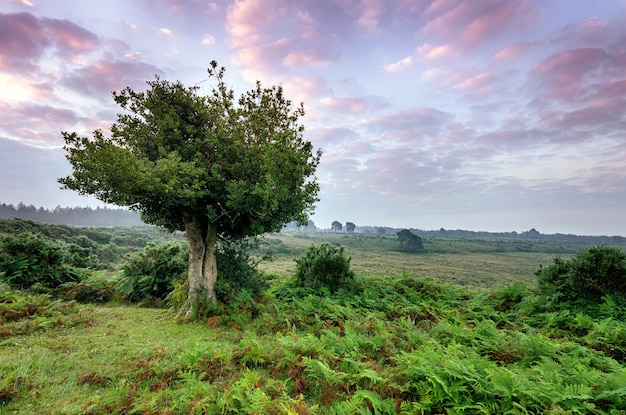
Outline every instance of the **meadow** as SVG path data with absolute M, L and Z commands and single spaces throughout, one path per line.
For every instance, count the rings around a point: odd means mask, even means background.
M 559 242 L 432 238 L 424 240 L 425 254 L 397 253 L 394 236 L 285 233 L 266 237 L 276 260 L 261 263 L 270 287 L 259 299 L 245 292 L 201 322 L 178 325 L 169 309 L 135 307 L 124 303 L 88 304 L 59 300 L 48 294 L 19 291 L 0 283 L 0 414 L 277 414 L 626 414 L 626 326 L 623 306 L 607 297 L 593 313 L 547 309 L 535 286 L 537 268 L 559 256 L 568 259 L 586 246 Z M 357 275 L 354 290 L 334 292 L 306 289 L 293 283 L 294 262 L 309 246 L 324 243 L 343 246 Z M 115 267 L 94 271 L 94 277 L 113 278 Z

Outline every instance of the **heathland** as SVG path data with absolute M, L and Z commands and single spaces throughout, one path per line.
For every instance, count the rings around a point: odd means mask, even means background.
M 133 301 L 119 293 L 121 282 L 143 252 L 144 258 L 168 252 L 178 259 L 185 251 L 171 248 L 185 243 L 181 235 L 161 232 L 152 227 L 124 228 L 79 228 L 38 224 L 26 221 L 0 221 L 4 253 L 18 245 L 40 249 L 32 254 L 66 260 L 48 279 L 66 275 L 73 280 L 50 290 L 38 282 L 20 290 L 11 284 L 28 277 L 28 259 L 14 260 L 18 255 L 0 257 L 0 263 L 16 266 L 1 270 L 0 297 L 0 414 L 384 414 L 578 414 L 624 414 L 626 405 L 626 304 L 622 296 L 607 294 L 594 301 L 561 300 L 564 292 L 547 283 L 550 269 L 562 281 L 584 258 L 580 255 L 593 247 L 582 242 L 493 238 L 423 237 L 423 253 L 402 253 L 395 234 L 297 233 L 268 234 L 248 259 L 256 261 L 270 252 L 273 260 L 258 263 L 265 289 L 230 291 L 227 299 L 199 322 L 179 324 L 168 307 L 171 298 Z M 298 262 L 311 246 L 341 247 L 355 275 L 350 286 L 336 290 L 301 286 L 295 278 Z M 170 263 L 159 262 L 162 271 Z

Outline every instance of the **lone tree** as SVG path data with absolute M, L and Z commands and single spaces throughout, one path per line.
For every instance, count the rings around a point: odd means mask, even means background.
M 233 90 L 223 82 L 225 69 L 213 61 L 208 69 L 209 77 L 215 81 L 210 95 L 198 95 L 198 86 L 186 87 L 178 81 L 173 83 L 155 77 L 146 92 L 136 92 L 129 88 L 113 93 L 114 100 L 124 111 L 112 126 L 109 138 L 97 129 L 91 138 L 81 137 L 74 132 L 64 132 L 66 156 L 73 169 L 72 175 L 58 179 L 65 188 L 92 195 L 105 202 L 125 206 L 140 212 L 144 221 L 171 230 L 185 230 L 189 244 L 188 295 L 177 316 L 182 321 L 194 320 L 207 304 L 216 302 L 215 283 L 217 278 L 216 243 L 218 239 L 235 240 L 281 230 L 284 224 L 294 220 L 305 226 L 316 201 L 319 187 L 314 175 L 322 153 L 303 138 L 304 126 L 298 122 L 304 114 L 303 105 L 293 108 L 290 101 L 285 98 L 281 87 L 262 88 L 260 82 L 236 101 Z
M 345 228 L 346 226 L 346 231 L 350 233 L 354 232 L 356 225 L 354 223 L 350 222 L 346 222 Z
M 398 239 L 400 243 L 401 247 L 401 251 L 405 252 L 418 253 L 424 250 L 422 239 L 420 236 L 416 235 L 407 229 L 403 229 L 397 233 Z
M 342 230 L 342 226 L 341 222 L 334 220 L 331 225 L 331 230 L 334 231 L 340 231 Z

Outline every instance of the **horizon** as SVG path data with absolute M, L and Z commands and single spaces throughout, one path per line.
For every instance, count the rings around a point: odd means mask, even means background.
M 364 233 L 358 231 L 358 229 L 369 228 L 403 229 L 414 230 L 424 232 L 438 232 L 442 230 L 453 232 L 467 232 L 478 233 L 501 234 L 512 233 L 520 235 L 528 232 L 535 231 L 544 236 L 557 235 L 569 235 L 583 237 L 622 237 L 626 238 L 626 235 L 610 234 L 578 234 L 563 232 L 552 232 L 548 233 L 532 228 L 524 230 L 515 230 L 515 229 L 500 231 L 495 231 L 484 229 L 450 228 L 438 227 L 440 228 L 424 228 L 405 226 L 390 226 L 382 224 L 375 225 L 367 224 L 359 224 L 355 223 L 355 231 L 352 233 Z M 100 209 L 119 210 L 129 211 L 135 213 L 139 216 L 140 212 L 129 209 L 125 206 L 109 205 L 87 206 L 64 206 L 58 205 L 52 208 L 44 206 L 37 206 L 33 204 L 27 204 L 22 201 L 16 204 L 0 201 L 0 205 L 13 206 L 16 210 L 20 204 L 26 207 L 35 207 L 38 211 L 41 207 L 49 212 L 53 212 L 56 208 L 67 209 L 85 209 L 90 208 L 94 210 Z M 331 226 L 320 225 L 314 221 L 313 222 L 317 231 L 331 231 Z M 339 232 L 348 233 L 345 230 L 345 223 L 341 221 L 343 228 Z M 146 225 L 159 227 L 159 226 L 145 223 Z M 288 224 L 285 224 L 285 230 Z
M 107 133 L 119 110 L 110 93 L 128 87 L 141 91 L 154 76 L 198 86 L 202 94 L 211 93 L 206 70 L 213 59 L 226 68 L 225 82 L 239 95 L 261 81 L 263 86 L 282 85 L 286 98 L 305 105 L 305 138 L 323 151 L 317 175 L 321 190 L 312 220 L 328 225 L 334 220 L 362 223 L 386 222 L 389 227 L 423 229 L 482 229 L 492 233 L 536 229 L 545 234 L 626 235 L 626 52 L 626 4 L 621 0 L 590 2 L 583 0 L 497 0 L 364 1 L 324 0 L 303 3 L 284 0 L 138 0 L 131 3 L 119 0 L 98 4 L 75 0 L 9 0 L 0 4 L 0 178 L 0 196 L 12 202 L 27 200 L 35 206 L 107 206 L 93 198 L 60 189 L 57 179 L 72 173 L 62 148 L 61 130 L 87 135 L 97 128 Z

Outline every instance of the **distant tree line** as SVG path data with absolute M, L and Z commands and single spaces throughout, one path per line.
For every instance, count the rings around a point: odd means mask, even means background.
M 0 204 L 0 219 L 12 219 L 16 218 L 50 224 L 81 226 L 141 226 L 146 224 L 141 220 L 137 212 L 119 208 L 98 207 L 94 208 L 90 207 L 64 207 L 58 206 L 51 210 L 41 207 L 37 207 L 20 202 L 17 206 L 4 203 Z

